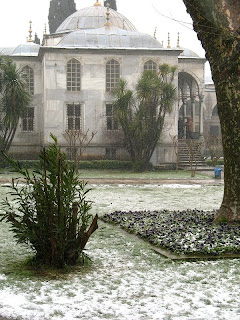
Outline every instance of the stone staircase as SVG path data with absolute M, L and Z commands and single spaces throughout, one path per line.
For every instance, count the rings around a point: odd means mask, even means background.
M 191 156 L 193 168 L 197 167 L 196 171 L 207 171 L 210 169 L 209 168 L 206 164 L 204 158 L 201 153 L 201 146 L 198 140 L 189 140 L 183 139 L 178 141 L 178 148 L 179 164 L 179 168 L 182 169 L 186 170 L 190 170 L 190 158 Z

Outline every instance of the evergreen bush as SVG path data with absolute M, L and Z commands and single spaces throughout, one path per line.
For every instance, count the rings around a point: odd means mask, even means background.
M 211 159 L 207 159 L 206 162 L 207 165 L 210 166 L 214 166 L 213 161 Z M 220 165 L 220 166 L 224 165 L 224 159 L 218 159 L 217 164 L 215 165 Z
M 89 211 L 91 207 L 91 202 L 85 199 L 90 189 L 86 189 L 86 182 L 80 181 L 73 165 L 66 160 L 66 155 L 61 151 L 57 144 L 57 139 L 52 135 L 53 144 L 41 151 L 39 164 L 31 175 L 27 169 L 23 169 L 17 161 L 12 160 L 6 156 L 8 160 L 14 167 L 17 172 L 23 176 L 25 183 L 21 186 L 16 178 L 12 180 L 10 195 L 13 197 L 9 201 L 8 196 L 4 202 L 4 213 L 0 214 L 1 220 L 5 220 L 11 223 L 12 229 L 18 242 L 30 245 L 36 254 L 36 261 L 56 267 L 62 267 L 76 264 L 90 236 L 97 228 L 97 215 L 93 218 Z
M 132 170 L 133 168 L 131 161 L 115 160 L 80 160 L 78 164 L 79 165 L 79 169 L 86 169 L 115 170 Z M 18 160 L 19 164 L 20 164 L 21 168 L 30 169 L 32 169 L 39 165 L 39 161 L 37 160 Z M 13 168 L 10 168 L 9 162 L 4 159 L 0 163 L 0 168 L 5 169 L 11 170 Z M 68 160 L 68 161 L 73 164 L 75 162 Z
M 79 161 L 79 169 L 95 169 L 118 170 L 132 170 L 132 164 L 130 161 L 112 160 L 92 160 L 90 161 Z

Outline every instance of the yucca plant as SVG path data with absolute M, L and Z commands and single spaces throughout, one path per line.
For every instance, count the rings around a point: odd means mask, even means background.
M 31 175 L 27 169 L 22 169 L 19 163 L 5 156 L 24 180 L 24 184 L 19 184 L 19 179 L 13 179 L 10 188 L 11 201 L 7 197 L 4 202 L 4 213 L 1 214 L 1 220 L 5 220 L 11 223 L 12 229 L 18 242 L 30 245 L 36 253 L 36 260 L 40 263 L 58 267 L 76 264 L 90 236 L 97 228 L 97 215 L 93 218 L 89 211 L 91 207 L 91 202 L 85 199 L 90 189 L 86 189 L 86 183 L 80 180 L 75 171 L 75 167 L 66 160 L 66 156 L 60 149 L 57 144 L 57 139 L 52 135 L 53 142 L 48 148 L 44 148 L 40 155 L 40 162 L 38 166 Z
M 126 148 L 130 156 L 133 166 L 134 171 L 144 171 L 150 168 L 149 164 L 154 151 L 158 143 L 164 127 L 165 117 L 167 113 L 171 113 L 176 95 L 176 89 L 173 83 L 176 68 L 164 64 L 159 66 L 159 72 L 144 71 L 137 83 L 134 91 L 128 89 L 128 85 L 126 80 L 121 78 L 113 92 L 115 98 L 114 105 L 115 111 L 114 115 L 123 130 L 125 143 Z
M 0 110 L 1 108 L 0 116 L 0 120 L 1 124 L 0 129 L 0 147 L 3 152 L 7 153 L 11 145 L 15 135 L 19 121 L 20 117 L 22 117 L 26 109 L 31 103 L 31 97 L 26 87 L 26 83 L 23 78 L 23 74 L 22 72 L 11 59 L 0 56 Z

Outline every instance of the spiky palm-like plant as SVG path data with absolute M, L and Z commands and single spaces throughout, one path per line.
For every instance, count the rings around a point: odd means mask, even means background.
M 170 67 L 164 64 L 159 67 L 159 72 L 145 71 L 137 83 L 135 93 L 127 88 L 127 82 L 121 78 L 114 91 L 115 99 L 114 105 L 116 109 L 115 115 L 120 124 L 124 134 L 126 147 L 132 160 L 135 171 L 143 171 L 148 168 L 149 162 L 159 140 L 163 127 L 166 114 L 171 112 L 173 103 L 175 99 L 175 89 L 172 83 L 174 78 L 175 67 Z
M 0 115 L 0 136 L 1 150 L 4 152 L 8 152 L 13 140 L 14 136 L 15 135 L 20 117 L 22 116 L 25 110 L 29 105 L 31 101 L 31 97 L 26 88 L 26 84 L 22 76 L 21 70 L 17 68 L 16 64 L 10 59 L 5 59 L 1 58 L 0 65 L 1 81 L 0 106 L 1 110 Z

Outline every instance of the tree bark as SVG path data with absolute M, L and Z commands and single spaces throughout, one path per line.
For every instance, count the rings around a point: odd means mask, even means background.
M 240 222 L 240 17 L 240 5 L 238 0 L 183 0 L 193 20 L 193 26 L 206 52 L 206 56 L 209 61 L 216 90 L 219 117 L 221 126 L 224 158 L 224 194 L 222 203 L 220 209 L 216 215 L 215 221 Z

